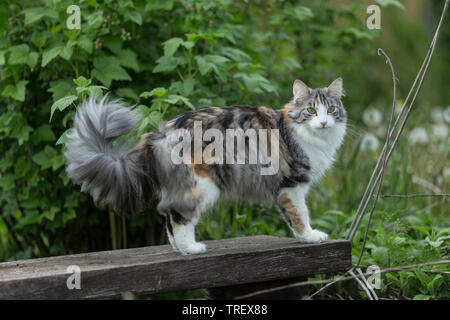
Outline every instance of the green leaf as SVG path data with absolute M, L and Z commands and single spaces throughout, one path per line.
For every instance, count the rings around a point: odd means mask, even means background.
M 2 35 L 4 31 L 8 28 L 8 19 L 10 18 L 11 14 L 7 4 L 5 3 L 1 3 L 0 6 L 0 35 Z
M 175 70 L 179 65 L 185 65 L 187 60 L 183 57 L 170 57 L 164 56 L 160 58 L 157 61 L 158 64 L 156 66 L 152 71 L 153 73 L 168 72 Z
M 2 93 L 2 96 L 8 96 L 16 100 L 23 102 L 25 99 L 25 92 L 26 86 L 29 82 L 26 80 L 20 80 L 15 86 L 13 85 L 7 85 L 4 89 Z
M 144 10 L 146 11 L 144 12 L 151 11 L 157 11 L 164 10 L 168 11 L 172 10 L 173 6 L 174 0 L 153 0 L 151 1 L 147 1 L 147 3 Z
M 63 155 L 61 154 L 59 154 L 52 158 L 52 170 L 55 171 L 61 167 L 65 163 L 65 159 Z
M 93 41 L 88 36 L 84 35 L 82 35 L 76 42 L 78 47 L 79 47 L 88 53 L 91 54 L 93 49 Z
M 88 87 L 91 83 L 91 79 L 86 79 L 85 77 L 81 76 L 77 77 L 79 78 L 73 80 L 73 81 L 78 87 L 82 87 L 84 88 Z
M 274 13 L 270 15 L 269 22 L 270 25 L 276 26 L 281 25 L 285 22 L 287 17 L 284 13 L 280 12 L 274 12 Z
M 49 17 L 54 19 L 58 19 L 58 14 L 56 10 L 49 8 L 41 7 L 37 7 L 39 8 L 35 8 L 25 9 L 20 13 L 25 14 L 25 25 L 31 24 L 38 21 L 44 17 Z
M 14 173 L 15 179 L 19 179 L 25 176 L 28 172 L 30 168 L 30 164 L 28 160 L 25 156 L 21 156 L 16 162 L 14 166 Z
M 370 40 L 372 40 L 374 36 L 373 34 L 367 31 L 358 29 L 359 28 L 353 27 L 348 27 L 343 30 L 343 33 L 349 34 L 354 36 L 356 39 L 361 40 L 365 39 Z
M 418 294 L 419 295 L 415 295 L 413 299 L 414 300 L 430 300 L 432 297 L 430 295 Z
M 88 92 L 88 96 L 93 96 L 98 100 L 102 98 L 103 96 L 103 90 L 107 90 L 108 89 L 104 86 L 90 86 L 86 88 L 81 87 L 77 87 L 76 90 L 78 95 L 84 92 Z
M 110 86 L 113 80 L 123 80 L 130 81 L 132 80 L 128 73 L 121 67 L 118 59 L 113 57 L 103 57 L 94 59 L 94 69 L 91 74 L 91 76 L 97 79 L 101 82 L 107 87 L 111 87 Z
M 12 65 L 23 64 L 27 63 L 28 59 L 29 51 L 29 46 L 25 44 L 22 44 L 11 47 L 9 50 L 10 54 L 8 61 L 8 63 Z
M 3 172 L 4 171 L 11 167 L 14 163 L 13 157 L 13 153 L 12 152 L 8 152 L 1 158 L 0 159 L 0 168 Z
M 32 156 L 32 160 L 36 163 L 41 166 L 42 170 L 48 169 L 54 165 L 53 160 L 54 162 L 54 158 L 60 156 L 57 151 L 53 148 L 47 145 L 43 150 L 36 154 Z
M 60 136 L 55 144 L 57 145 L 61 144 L 65 144 L 65 143 L 67 140 L 67 136 L 73 129 L 74 128 L 69 128 L 71 129 L 68 129 Z
M 115 53 L 121 50 L 123 43 L 123 41 L 120 36 L 116 36 L 108 35 L 110 36 L 106 36 L 103 41 L 104 47 L 105 47 L 111 50 L 111 51 Z
M 226 47 L 222 49 L 221 52 L 222 55 L 227 57 L 234 61 L 239 62 L 247 62 L 251 61 L 251 57 L 248 54 L 241 50 L 236 48 Z
M 440 247 L 444 241 L 442 240 L 432 241 L 427 237 L 426 241 L 431 247 L 436 248 Z
M 182 96 L 176 95 L 169 95 L 168 98 L 164 99 L 164 101 L 170 104 L 175 104 L 178 102 L 182 102 L 191 109 L 195 110 L 195 108 L 190 102 L 188 98 Z
M 444 282 L 444 279 L 442 275 L 438 274 L 436 275 L 435 275 L 431 281 L 431 282 L 428 283 L 427 288 L 428 290 L 432 292 L 436 292 L 441 286 Z
M 42 214 L 44 217 L 51 221 L 53 221 L 56 214 L 56 213 L 60 211 L 61 210 L 57 207 L 51 207 L 50 210 L 45 210 Z
M 231 61 L 227 58 L 219 55 L 206 55 L 205 54 L 204 59 L 210 63 L 218 65 L 220 64 L 224 64 L 226 62 Z
M 119 7 L 122 8 L 135 8 L 135 7 L 132 1 L 130 0 L 119 0 Z
M 93 30 L 97 30 L 102 24 L 104 20 L 103 15 L 102 15 L 97 12 L 93 12 L 93 13 L 87 16 L 86 19 L 88 26 L 87 31 Z
M 191 48 L 194 47 L 195 43 L 190 41 L 183 41 L 183 43 L 181 45 L 187 49 L 189 50 L 193 49 Z
M 175 37 L 164 42 L 163 43 L 164 52 L 164 56 L 169 57 L 173 56 L 176 51 L 180 45 L 184 42 L 183 39 Z
M 393 241 L 393 242 L 395 245 L 399 245 L 405 243 L 406 239 L 406 238 L 398 236 L 396 236 Z
M 385 247 L 383 247 L 379 246 L 381 247 L 376 247 L 372 249 L 371 255 L 379 261 L 384 265 L 387 265 L 389 261 L 389 249 Z
M 222 81 L 225 82 L 226 78 L 225 72 L 224 74 L 221 70 L 221 69 L 225 67 L 225 63 L 229 61 L 231 61 L 227 58 L 222 56 L 216 55 L 207 55 L 203 56 L 196 56 L 195 59 L 197 62 L 201 75 L 205 75 L 212 70 L 213 70 Z
M 248 91 L 258 93 L 262 93 L 262 84 L 270 85 L 269 81 L 264 77 L 261 75 L 257 73 L 253 73 L 247 74 L 248 73 L 237 72 L 233 77 L 242 79 Z
M 13 189 L 15 186 L 15 179 L 13 175 L 11 174 L 7 174 L 0 177 L 0 188 L 4 190 L 2 191 L 7 191 Z
M 41 66 L 44 67 L 50 62 L 54 59 L 63 51 L 65 47 L 63 46 L 59 46 L 51 48 L 45 50 L 42 55 L 42 59 Z
M 63 111 L 65 109 L 78 99 L 78 97 L 74 95 L 70 95 L 62 98 L 56 101 L 51 107 L 51 113 L 49 121 L 50 122 L 54 113 L 58 108 L 59 111 Z
M 289 14 L 296 20 L 300 22 L 302 22 L 314 16 L 314 15 L 311 9 L 305 6 L 295 6 L 293 10 L 289 10 Z
M 282 61 L 283 65 L 287 67 L 290 71 L 295 71 L 293 70 L 301 69 L 303 68 L 301 64 L 295 59 L 288 57 L 284 57 Z
M 38 141 L 42 141 L 46 142 L 50 141 L 54 141 L 56 138 L 50 126 L 46 124 L 41 126 L 36 130 L 35 134 L 38 139 Z
M 430 281 L 430 277 L 421 270 L 419 269 L 415 269 L 413 270 L 416 276 L 419 280 L 422 285 L 426 288 Z
M 130 68 L 137 72 L 139 71 L 139 64 L 138 62 L 136 53 L 131 50 L 127 49 L 120 49 L 115 52 L 116 55 L 119 60 L 119 62 L 122 66 Z
M 124 15 L 126 18 L 126 20 L 130 20 L 141 26 L 143 21 L 142 18 L 141 14 L 137 11 L 125 11 Z
M 73 47 L 74 43 L 73 42 L 71 43 L 67 43 L 65 47 L 63 48 L 59 54 L 63 59 L 68 60 L 72 57 L 73 51 Z
M 149 92 L 149 91 L 142 92 L 140 95 L 140 97 L 147 98 L 151 96 L 155 96 L 155 95 L 160 98 L 162 98 L 168 91 L 169 90 L 161 87 L 159 87 L 154 89 Z
M 391 5 L 396 6 L 404 10 L 405 10 L 405 8 L 403 4 L 400 1 L 396 0 L 377 0 L 375 1 L 381 5 L 381 6 L 386 7 Z
M 47 40 L 51 37 L 51 33 L 48 31 L 39 31 L 35 30 L 32 35 L 31 38 L 32 43 L 37 47 L 40 49 L 46 44 Z
M 33 52 L 30 53 L 28 57 L 28 61 L 26 62 L 30 67 L 32 69 L 36 66 L 38 61 L 39 55 L 38 53 L 33 51 Z
M 67 96 L 69 92 L 70 94 L 76 93 L 75 92 L 72 79 L 60 79 L 62 80 L 58 80 L 50 82 L 50 88 L 47 90 L 52 93 L 52 97 L 54 101 L 56 101 L 63 97 Z
M 183 81 L 183 93 L 185 96 L 189 96 L 193 90 L 195 85 L 197 82 L 197 80 L 193 78 L 189 77 Z
M 76 213 L 73 209 L 69 209 L 63 213 L 63 220 L 64 226 L 67 222 L 76 218 Z
M 39 165 L 44 169 L 49 168 L 51 165 L 50 160 L 44 150 L 32 156 L 32 160 Z
M 129 98 L 135 102 L 139 102 L 139 97 L 132 88 L 120 88 L 116 90 L 116 94 L 120 97 L 124 97 Z
M 8 63 L 12 65 L 29 64 L 30 68 L 34 68 L 36 66 L 39 55 L 37 52 L 29 52 L 30 50 L 28 45 L 24 44 L 19 44 L 21 45 L 14 46 L 9 49 L 10 54 L 9 56 Z M 4 62 L 4 55 L 3 57 L 3 64 Z M 0 64 L 2 64 L 2 61 L 0 61 Z
M 14 126 L 10 135 L 10 138 L 14 138 L 18 140 L 19 145 L 20 145 L 24 144 L 22 143 L 29 140 L 30 133 L 33 132 L 33 128 L 32 128 L 24 123 L 26 122 L 22 122 L 20 125 Z

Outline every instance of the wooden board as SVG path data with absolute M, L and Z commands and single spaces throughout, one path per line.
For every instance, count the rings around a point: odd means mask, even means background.
M 203 288 L 207 288 L 298 277 L 322 273 L 328 273 L 346 270 L 351 266 L 351 244 L 345 240 L 337 240 L 316 244 L 301 244 L 296 239 L 267 236 L 248 237 L 206 241 L 208 252 L 204 254 L 185 256 L 175 253 L 169 245 L 109 251 L 0 263 L 0 299 L 84 299 L 119 298 L 126 293 L 141 295 Z M 67 268 L 72 265 L 79 266 L 81 272 L 80 277 L 81 289 L 67 289 L 67 281 L 72 274 L 67 272 Z

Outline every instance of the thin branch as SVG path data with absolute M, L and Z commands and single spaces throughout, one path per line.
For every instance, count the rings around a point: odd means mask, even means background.
M 450 194 L 411 194 L 407 195 L 382 195 L 379 197 L 386 198 L 411 198 L 428 197 L 442 197 L 446 198 L 450 197 Z
M 382 269 L 381 268 L 380 273 L 391 272 L 395 272 L 405 270 L 427 266 L 432 266 L 436 265 L 449 264 L 450 266 L 450 260 L 443 260 L 439 261 L 435 261 L 424 263 L 415 264 L 403 266 L 388 268 Z M 369 267 L 367 266 L 360 266 L 363 267 Z M 368 273 L 364 273 L 367 275 L 368 275 Z
M 450 271 L 433 270 L 421 270 L 425 273 L 440 274 L 450 275 Z
M 368 236 L 370 226 L 374 211 L 376 207 L 381 189 L 385 169 L 387 166 L 388 159 L 386 155 L 386 148 L 383 148 L 383 151 L 380 157 L 383 159 L 383 164 L 380 170 L 381 175 L 375 184 L 375 187 L 378 182 L 378 188 L 376 194 L 369 216 L 368 222 L 366 228 L 363 243 L 361 247 L 360 253 L 357 264 L 359 266 L 361 262 Z M 391 110 L 391 115 L 388 128 L 388 132 L 386 137 L 385 146 L 388 146 L 390 141 L 390 136 L 389 132 L 391 132 L 396 100 L 396 77 L 393 65 L 388 55 L 380 48 L 378 50 L 378 55 L 382 54 L 386 57 L 386 62 L 388 63 L 392 73 L 393 83 L 393 98 Z M 365 207 L 362 213 L 361 218 L 365 213 Z M 367 204 L 369 203 L 371 197 L 368 197 Z
M 358 268 L 356 269 L 361 279 L 364 283 L 370 292 L 374 300 L 380 300 L 375 292 L 374 288 L 370 285 L 362 272 L 360 268 Z
M 360 286 L 365 292 L 369 300 L 374 300 L 374 299 L 371 294 L 371 293 L 365 284 L 356 275 L 353 271 L 349 271 L 349 273 L 352 277 Z

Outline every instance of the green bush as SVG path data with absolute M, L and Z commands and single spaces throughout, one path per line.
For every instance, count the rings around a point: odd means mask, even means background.
M 92 94 L 99 97 L 109 91 L 135 105 L 145 116 L 138 129 L 140 133 L 151 129 L 154 124 L 186 110 L 210 105 L 221 106 L 237 104 L 267 104 L 277 108 L 290 97 L 292 80 L 299 77 L 317 84 L 332 80 L 338 71 L 335 51 L 360 50 L 373 35 L 357 28 L 356 5 L 330 8 L 311 0 L 309 5 L 299 5 L 297 1 L 271 1 L 253 5 L 229 1 L 87 1 L 80 4 L 81 29 L 68 30 L 66 22 L 70 15 L 65 11 L 73 1 L 8 1 L 0 5 L 1 26 L 0 54 L 1 82 L 0 151 L 1 225 L 3 244 L 0 248 L 0 260 L 15 259 L 147 244 L 164 241 L 159 234 L 161 221 L 152 210 L 149 217 L 137 216 L 127 221 L 104 213 L 105 209 L 95 208 L 90 198 L 68 180 L 64 170 L 63 143 L 77 104 Z M 334 27 L 336 19 L 346 19 L 339 28 Z

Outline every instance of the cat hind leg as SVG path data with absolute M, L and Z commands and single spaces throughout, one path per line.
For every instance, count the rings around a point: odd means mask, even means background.
M 206 245 L 195 240 L 195 228 L 202 213 L 206 211 L 216 203 L 220 196 L 220 190 L 209 177 L 203 177 L 195 176 L 196 182 L 195 187 L 184 195 L 183 201 L 178 200 L 167 207 L 161 210 L 166 217 L 167 231 L 169 241 L 175 251 L 177 251 L 184 255 L 202 253 L 206 252 Z

